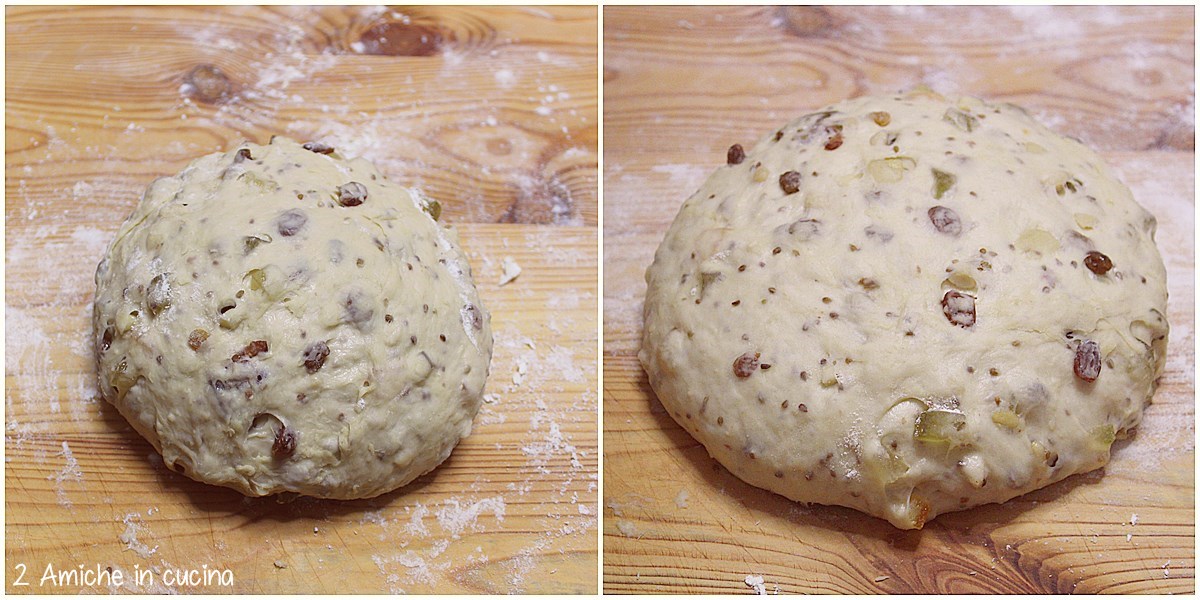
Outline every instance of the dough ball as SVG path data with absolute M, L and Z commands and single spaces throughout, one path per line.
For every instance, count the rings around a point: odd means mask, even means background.
M 1165 268 L 1153 240 L 1156 224 L 1094 152 L 1041 126 L 1018 107 L 917 91 L 903 96 L 855 98 L 793 121 L 749 148 L 731 147 L 727 162 L 683 205 L 648 270 L 642 363 L 663 406 L 719 461 L 742 480 L 798 501 L 847 506 L 886 519 L 898 528 L 919 528 L 940 513 L 1006 500 L 1107 463 L 1112 442 L 1135 427 L 1163 369 L 1167 336 Z
M 199 158 L 177 175 L 154 181 L 111 245 L 97 270 L 94 330 L 100 390 L 161 453 L 166 466 L 199 481 L 230 487 L 252 497 L 287 492 L 337 499 L 367 498 L 398 488 L 438 466 L 469 431 L 481 399 L 493 347 L 489 318 L 478 297 L 467 261 L 451 228 L 438 224 L 439 204 L 388 181 L 364 159 L 346 160 L 326 145 L 273 138 L 269 145 L 246 143 L 232 151 Z

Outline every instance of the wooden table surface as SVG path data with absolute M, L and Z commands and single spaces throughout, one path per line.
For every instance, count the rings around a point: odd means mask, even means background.
M 606 593 L 752 593 L 759 577 L 766 593 L 1079 592 L 1195 593 L 1194 473 L 1194 8 L 941 7 L 743 8 L 607 7 L 604 11 L 604 451 L 603 586 Z M 794 117 L 851 96 L 901 90 L 922 83 L 945 93 L 966 93 L 1024 105 L 1048 126 L 1097 148 L 1159 222 L 1157 241 L 1167 263 L 1171 330 L 1167 371 L 1135 440 L 1116 446 L 1111 465 L 1006 503 L 938 517 L 921 532 L 904 532 L 848 509 L 799 505 L 741 482 L 721 467 L 662 410 L 637 362 L 645 269 L 679 206 L 723 160 L 731 143 L 747 144 Z
M 597 280 L 598 10 L 594 7 L 273 8 L 26 7 L 6 9 L 5 591 L 11 593 L 109 592 L 383 593 L 593 593 L 598 589 Z M 150 446 L 96 393 L 90 336 L 94 270 L 107 244 L 153 178 L 177 172 L 192 159 L 248 139 L 264 142 L 273 134 L 324 141 L 373 161 L 395 181 L 421 188 L 444 206 L 443 220 L 456 224 L 492 318 L 497 343 L 485 402 L 472 434 L 439 469 L 396 492 L 363 502 L 252 499 L 170 473 Z M 118 569 L 127 577 L 122 585 L 42 580 L 48 566 L 60 572 Z M 504 257 L 512 257 L 524 269 L 516 281 L 499 287 Z M 135 566 L 154 578 L 134 581 Z

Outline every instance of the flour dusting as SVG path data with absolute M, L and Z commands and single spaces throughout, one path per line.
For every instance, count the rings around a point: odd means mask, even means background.
M 62 451 L 58 454 L 65 459 L 65 466 L 54 474 L 47 478 L 55 481 L 55 489 L 59 505 L 66 507 L 71 507 L 72 503 L 67 496 L 64 486 L 64 482 L 68 482 L 83 483 L 83 474 L 79 467 L 78 461 L 75 458 L 66 441 L 62 441 Z
M 440 527 L 454 539 L 458 539 L 465 530 L 479 531 L 478 518 L 485 513 L 490 513 L 497 523 L 503 522 L 506 504 L 502 497 L 498 496 L 472 502 L 463 502 L 455 498 L 447 499 L 435 514 Z
M 758 575 L 749 575 L 744 578 L 744 583 L 749 587 L 753 589 L 755 594 L 760 595 L 766 595 L 766 591 L 763 577 Z
M 150 547 L 138 538 L 139 535 L 146 533 L 139 513 L 129 513 L 120 521 L 125 525 L 125 529 L 119 536 L 119 540 L 125 544 L 125 549 L 133 552 L 143 558 L 148 558 L 158 550 L 159 546 Z

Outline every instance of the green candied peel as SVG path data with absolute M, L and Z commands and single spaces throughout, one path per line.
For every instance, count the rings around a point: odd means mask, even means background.
M 137 378 L 130 375 L 126 372 L 127 364 L 124 360 L 115 368 L 109 381 L 117 394 L 117 401 L 123 400 L 129 390 L 136 384 Z
M 956 175 L 935 168 L 931 168 L 935 183 L 933 193 L 935 199 L 942 199 L 943 195 L 956 185 Z
M 239 174 L 238 179 L 252 186 L 258 188 L 261 192 L 266 193 L 273 192 L 279 189 L 278 183 L 273 180 L 261 177 L 251 172 L 247 171 Z
M 1015 243 L 1015 248 L 1023 252 L 1035 252 L 1044 255 L 1048 255 L 1057 251 L 1062 246 L 1057 238 L 1049 232 L 1036 227 L 1032 227 L 1022 232 Z
M 171 304 L 170 287 L 168 276 L 166 273 L 161 273 L 152 279 L 147 289 L 146 296 L 147 306 L 152 316 L 156 317 Z
M 249 286 L 252 291 L 261 291 L 265 290 L 266 274 L 262 269 L 253 269 L 246 273 L 245 277 L 249 278 Z
M 236 329 L 245 318 L 241 312 L 234 313 L 223 315 L 218 319 L 218 324 L 222 329 L 231 330 Z
M 887 486 L 903 478 L 910 471 L 910 466 L 904 459 L 897 443 L 902 441 L 906 435 L 905 422 L 911 428 L 911 419 L 929 408 L 928 403 L 918 398 L 909 396 L 898 399 L 884 412 L 879 421 L 881 434 L 879 440 L 884 454 L 880 455 L 874 460 L 867 461 L 865 466 L 871 478 Z
M 286 302 L 285 295 L 293 288 L 289 287 L 289 281 L 285 273 L 274 265 L 268 265 L 264 267 L 252 269 L 245 273 L 242 280 L 251 291 L 262 293 L 270 301 L 274 302 L 282 299 Z
M 894 183 L 899 181 L 903 178 L 904 173 L 916 167 L 916 161 L 910 157 L 904 156 L 897 156 L 878 159 L 869 161 L 867 165 L 867 171 L 873 179 L 881 183 Z
M 994 424 L 1010 430 L 1016 430 L 1020 428 L 1021 422 L 1020 416 L 1014 411 L 1006 409 L 1000 409 L 993 412 L 991 418 Z
M 864 461 L 864 466 L 871 478 L 884 484 L 889 485 L 903 478 L 910 470 L 910 466 L 899 453 L 891 449 L 887 438 L 881 438 L 880 443 L 885 451 L 886 457 L 880 456 L 875 460 Z
M 956 271 L 942 281 L 942 290 L 955 289 L 968 292 L 973 292 L 977 290 L 978 285 L 975 279 L 970 275 L 961 271 Z
M 933 443 L 950 443 L 955 442 L 966 425 L 966 417 L 962 412 L 937 409 L 929 409 L 917 416 L 914 427 L 914 437 L 919 441 Z
M 963 131 L 970 132 L 979 127 L 979 122 L 978 118 L 964 111 L 954 108 L 949 108 L 942 119 L 952 124 Z
M 887 412 L 891 412 L 901 405 L 908 403 L 912 403 L 913 405 L 918 407 L 923 411 L 929 408 L 929 403 L 919 398 L 908 396 L 910 397 L 905 397 L 898 400 L 890 406 Z
M 1083 186 L 1083 182 L 1075 177 L 1071 177 L 1061 183 L 1055 184 L 1055 191 L 1058 196 L 1063 196 L 1068 192 L 1073 194 L 1078 192 Z
M 274 240 L 269 234 L 256 234 L 244 237 L 244 254 L 248 254 L 261 244 L 266 243 L 270 243 Z
M 441 204 L 437 200 L 427 199 L 422 209 L 434 219 L 432 220 L 438 221 L 442 212 Z
M 888 147 L 895 145 L 899 137 L 899 133 L 894 132 L 890 132 L 886 130 L 881 130 L 872 136 L 868 141 L 869 144 L 877 146 Z
M 1100 450 L 1108 450 L 1116 438 L 1116 434 L 1114 426 L 1110 424 L 1106 424 L 1095 428 L 1091 432 L 1091 439 Z

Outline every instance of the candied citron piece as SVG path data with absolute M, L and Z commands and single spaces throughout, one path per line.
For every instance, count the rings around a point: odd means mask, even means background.
M 943 281 L 943 289 L 950 288 L 965 291 L 975 291 L 977 288 L 977 282 L 972 276 L 966 273 L 956 271 Z
M 263 243 L 272 243 L 272 237 L 267 234 L 257 234 L 255 235 L 244 237 L 243 246 L 244 254 L 248 254 Z
M 246 277 L 250 280 L 249 286 L 252 291 L 260 291 L 264 289 L 266 280 L 266 273 L 261 269 L 253 269 L 246 273 Z
M 948 101 L 943 95 L 942 95 L 933 90 L 932 88 L 925 84 L 919 84 L 903 95 L 908 99 L 927 98 L 942 102 Z
M 958 178 L 953 174 L 933 168 L 932 172 L 935 182 L 933 190 L 933 195 L 935 199 L 941 199 L 946 192 L 953 188 Z
M 922 529 L 927 520 L 930 510 L 930 506 L 929 502 L 915 492 L 911 495 L 908 507 L 908 514 L 909 520 L 914 529 Z
M 437 200 L 427 199 L 423 205 L 423 210 L 432 217 L 435 221 L 439 220 L 442 210 L 441 204 Z
M 957 440 L 961 431 L 966 427 L 966 417 L 962 412 L 937 409 L 930 409 L 917 416 L 914 426 L 914 436 L 918 441 L 936 443 L 950 443 Z
M 1037 227 L 1024 230 L 1015 243 L 1016 248 L 1024 252 L 1036 252 L 1044 255 L 1049 254 L 1059 249 L 1060 243 L 1054 235 Z
M 970 132 L 979 127 L 979 122 L 978 118 L 965 111 L 954 108 L 950 108 L 943 114 L 943 119 L 963 131 Z
M 157 316 L 171 304 L 170 285 L 167 273 L 161 273 L 152 279 L 147 289 L 146 296 L 147 307 L 152 316 Z
M 124 360 L 114 368 L 110 378 L 110 383 L 117 395 L 116 401 L 121 401 L 132 387 L 136 384 L 137 378 L 126 372 L 127 364 Z
M 1116 438 L 1115 428 L 1110 424 L 1105 424 L 1092 430 L 1091 435 L 1091 440 L 1095 443 L 1097 447 L 1105 450 L 1109 449 Z
M 262 177 L 252 172 L 247 171 L 239 174 L 238 179 L 248 184 L 252 187 L 257 188 L 260 192 L 265 193 L 273 192 L 279 189 L 279 184 L 271 179 Z
M 1076 213 L 1073 215 L 1076 223 L 1079 227 L 1085 230 L 1093 230 L 1099 223 L 1099 219 L 1093 215 L 1086 213 Z
M 916 164 L 915 160 L 909 157 L 903 156 L 896 156 L 873 160 L 868 163 L 867 168 L 867 172 L 877 181 L 881 183 L 894 183 L 900 181 L 906 172 L 915 168 Z
M 993 423 L 1011 430 L 1015 430 L 1019 428 L 1021 423 L 1020 415 L 1010 410 L 1004 409 L 993 411 L 991 416 Z

